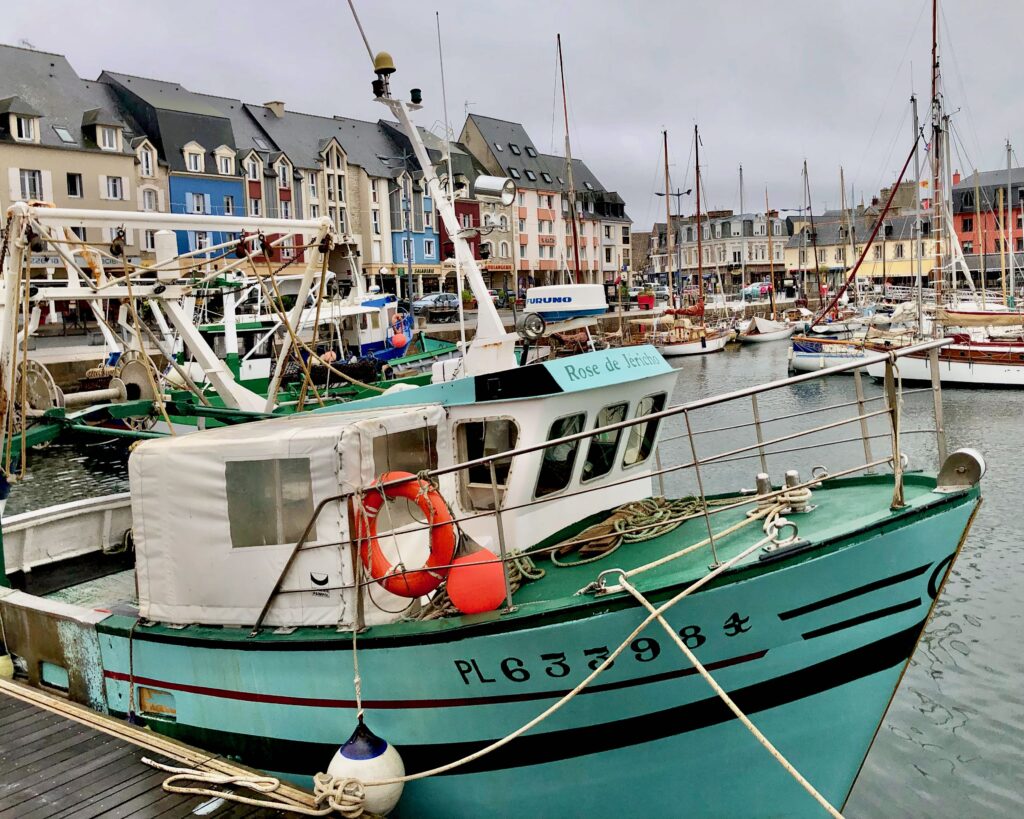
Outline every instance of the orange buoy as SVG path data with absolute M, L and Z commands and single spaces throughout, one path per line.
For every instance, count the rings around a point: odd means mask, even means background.
M 452 517 L 442 496 L 430 483 L 408 472 L 393 471 L 380 474 L 379 482 L 385 484 L 396 481 L 403 482 L 379 489 L 375 488 L 366 493 L 361 510 L 357 510 L 357 541 L 361 542 L 360 552 L 363 563 L 375 580 L 388 591 L 399 596 L 414 598 L 425 595 L 434 590 L 445 577 L 457 544 L 457 539 Z M 400 497 L 416 503 L 430 525 L 430 555 L 423 568 L 418 570 L 396 569 L 383 553 L 377 535 L 377 517 L 386 500 Z
M 391 336 L 391 343 L 394 348 L 404 348 L 407 344 L 407 339 L 404 333 L 396 332 Z
M 498 608 L 505 598 L 504 572 L 501 563 L 495 555 L 485 548 L 471 554 L 463 555 L 455 559 L 449 572 L 446 589 L 453 604 L 462 614 L 474 614 L 492 611 Z

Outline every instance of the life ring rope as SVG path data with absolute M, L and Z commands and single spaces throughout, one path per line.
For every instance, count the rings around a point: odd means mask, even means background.
M 445 579 L 457 545 L 456 531 L 452 516 L 445 500 L 436 486 L 427 480 L 408 472 L 393 471 L 380 474 L 374 488 L 365 493 L 356 511 L 356 527 L 362 563 L 373 579 L 389 592 L 402 597 L 417 598 L 430 593 Z M 393 566 L 381 549 L 377 529 L 377 520 L 380 511 L 388 501 L 402 498 L 416 503 L 428 521 L 430 533 L 430 555 L 422 568 L 409 570 L 401 560 Z

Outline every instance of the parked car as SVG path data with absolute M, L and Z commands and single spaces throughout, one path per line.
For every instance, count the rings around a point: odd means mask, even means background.
M 654 294 L 657 301 L 669 301 L 670 292 L 667 285 L 655 285 L 653 288 Z
M 641 286 L 633 286 L 629 288 L 629 301 L 636 303 L 638 296 L 642 293 L 645 288 Z
M 755 300 L 767 297 L 771 290 L 771 283 L 766 282 L 755 282 L 742 289 L 741 295 L 744 300 Z
M 414 315 L 427 317 L 428 321 L 454 321 L 458 314 L 459 300 L 455 293 L 438 292 L 425 295 L 411 303 Z

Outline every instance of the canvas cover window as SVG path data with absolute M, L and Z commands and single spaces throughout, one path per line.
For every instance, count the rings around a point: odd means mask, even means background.
M 232 546 L 237 548 L 295 543 L 300 539 L 313 513 L 312 482 L 309 458 L 287 458 L 262 460 L 228 461 L 225 466 L 228 514 Z

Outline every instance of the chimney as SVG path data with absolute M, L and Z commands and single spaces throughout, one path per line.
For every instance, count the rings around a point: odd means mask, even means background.
M 276 118 L 283 118 L 285 112 L 284 108 L 285 104 L 283 101 L 270 101 L 264 103 L 264 106 L 272 112 Z
M 953 173 L 952 181 L 954 185 L 959 184 L 961 180 L 961 175 L 958 170 Z

